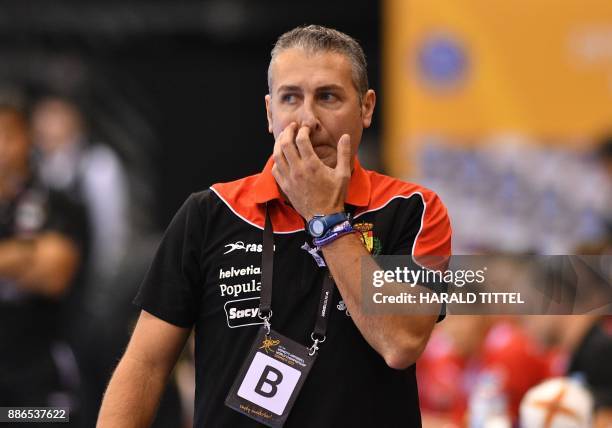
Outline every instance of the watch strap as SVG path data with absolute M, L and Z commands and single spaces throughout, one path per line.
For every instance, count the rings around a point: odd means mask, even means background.
M 324 229 L 322 234 L 318 238 L 320 238 L 324 236 L 334 227 L 346 221 L 350 221 L 350 215 L 345 212 L 338 212 L 333 214 L 325 215 L 316 215 L 308 222 L 308 226 L 307 228 L 308 232 L 313 238 L 317 238 L 317 236 L 314 236 L 310 231 L 310 226 L 313 221 L 321 221 L 324 225 Z

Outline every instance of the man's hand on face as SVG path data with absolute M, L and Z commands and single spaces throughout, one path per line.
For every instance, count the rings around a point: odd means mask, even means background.
M 346 134 L 342 135 L 337 145 L 337 162 L 335 168 L 331 168 L 325 165 L 315 153 L 310 138 L 310 128 L 306 126 L 300 127 L 293 121 L 279 134 L 274 147 L 273 158 L 275 163 L 272 169 L 272 173 L 282 191 L 299 214 L 308 221 L 316 214 L 331 214 L 337 212 L 344 211 L 344 202 L 351 174 L 351 151 L 350 136 Z

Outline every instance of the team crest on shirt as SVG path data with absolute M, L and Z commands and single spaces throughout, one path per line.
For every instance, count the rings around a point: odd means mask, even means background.
M 381 243 L 379 238 L 375 237 L 373 231 L 374 225 L 371 223 L 360 222 L 353 225 L 354 229 L 360 232 L 363 244 L 366 248 L 372 255 L 376 255 L 380 254 L 381 250 Z

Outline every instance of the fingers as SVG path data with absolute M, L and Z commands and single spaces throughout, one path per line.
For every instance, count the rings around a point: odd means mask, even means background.
M 346 178 L 350 178 L 351 172 L 351 167 L 350 163 L 352 154 L 351 151 L 351 147 L 350 136 L 347 134 L 343 134 L 340 138 L 338 142 L 337 149 L 337 158 L 336 173 L 340 176 Z
M 279 186 L 283 189 L 285 188 L 284 176 L 279 170 L 278 164 L 276 162 L 272 167 L 272 168 L 271 172 L 275 180 Z
M 310 127 L 306 126 L 302 126 L 299 130 L 297 134 L 295 142 L 301 158 L 305 160 L 311 159 L 316 156 L 316 155 L 313 149 L 312 143 L 310 139 Z
M 285 146 L 289 145 L 293 146 L 293 142 L 295 134 L 295 129 L 297 125 L 294 121 L 281 132 L 275 142 L 273 153 L 273 158 L 277 166 L 278 172 L 282 175 L 288 174 L 289 170 L 289 159 L 287 157 L 286 150 L 291 157 L 292 153 L 287 150 Z M 295 156 L 297 156 L 297 151 L 294 146 L 294 157 L 290 160 L 295 161 Z
M 300 157 L 299 153 L 294 143 L 298 126 L 294 121 L 285 128 L 278 138 L 280 147 L 290 167 L 295 166 L 298 161 L 299 161 Z

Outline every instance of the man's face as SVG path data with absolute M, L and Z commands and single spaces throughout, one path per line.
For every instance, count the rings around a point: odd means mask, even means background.
M 27 169 L 30 146 L 25 122 L 19 118 L 17 114 L 10 112 L 0 111 L 0 177 L 5 179 L 18 175 L 24 174 Z
M 79 112 L 70 104 L 60 99 L 50 98 L 38 104 L 34 110 L 32 117 L 32 123 L 33 139 L 38 148 L 40 148 L 45 155 L 60 150 L 64 149 L 76 143 L 81 136 L 81 130 L 82 126 Z
M 355 155 L 361 139 L 363 128 L 370 127 L 375 101 L 374 91 L 369 90 L 360 101 L 358 92 L 353 83 L 351 62 L 345 55 L 333 52 L 308 53 L 298 47 L 279 52 L 272 64 L 271 73 L 271 93 L 266 96 L 266 106 L 269 132 L 273 133 L 275 139 L 292 122 L 297 123 L 298 127 L 306 126 L 310 127 L 310 138 L 315 152 L 324 164 L 332 168 L 336 166 L 337 158 L 337 144 L 342 134 L 349 134 L 351 138 L 352 154 Z

